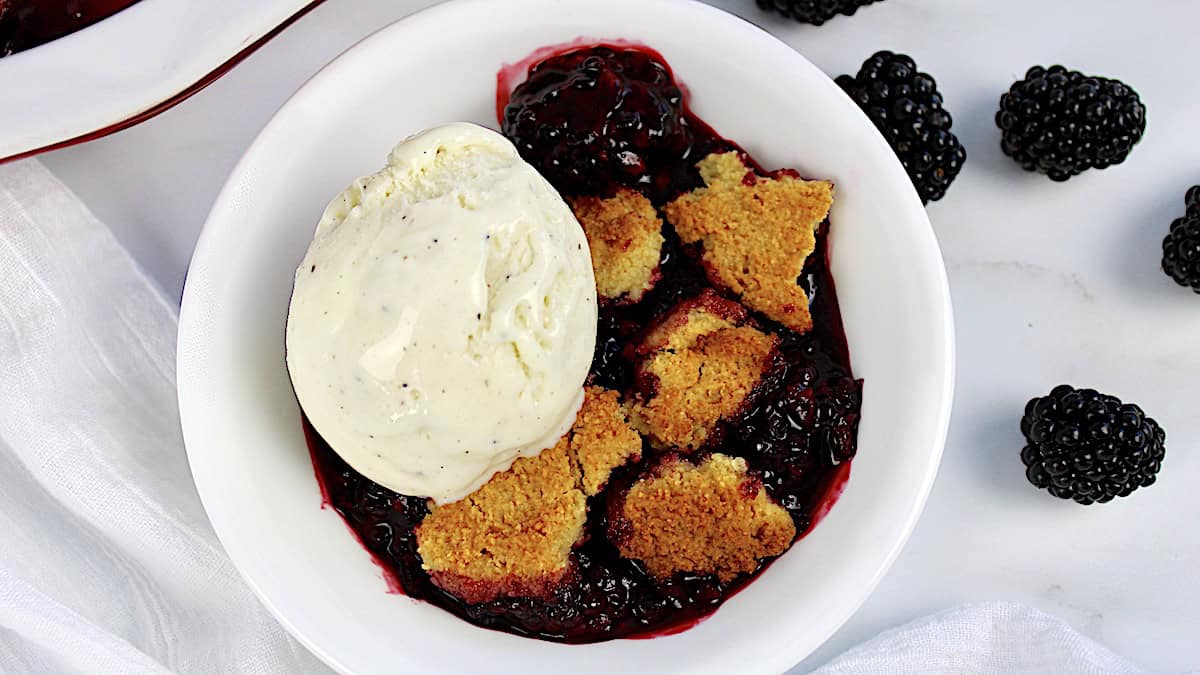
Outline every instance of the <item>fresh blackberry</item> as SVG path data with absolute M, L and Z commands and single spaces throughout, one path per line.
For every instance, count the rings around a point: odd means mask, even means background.
M 1002 132 L 1002 150 L 1028 171 L 1038 171 L 1057 181 L 1064 181 L 1090 168 L 1102 169 L 1123 162 L 1145 133 L 1146 111 L 1137 91 L 1117 80 L 1091 76 L 1056 65 L 1049 68 L 1034 66 L 1001 97 L 996 122 Z
M 928 73 L 919 72 L 914 61 L 906 55 L 881 50 L 865 61 L 856 76 L 841 75 L 835 81 L 844 89 L 884 135 L 905 168 L 924 203 L 941 199 L 965 162 L 966 151 L 952 131 L 952 117 L 944 108 L 942 95 L 938 92 L 935 80 Z
M 1188 190 L 1185 197 L 1186 211 L 1184 216 L 1175 220 L 1171 225 L 1169 234 L 1164 238 L 1162 265 L 1164 272 L 1182 286 L 1189 287 L 1200 295 L 1200 186 L 1194 186 Z
M 757 0 L 758 6 L 765 10 L 774 11 L 785 17 L 794 19 L 800 22 L 818 26 L 839 15 L 852 16 L 859 8 L 882 0 Z
M 503 131 L 514 143 L 524 159 L 534 165 L 559 190 L 569 194 L 600 194 L 610 191 L 612 181 L 633 187 L 648 181 L 655 168 L 678 163 L 689 151 L 692 136 L 685 118 L 683 96 L 665 65 L 643 50 L 593 47 L 575 50 L 546 59 L 531 68 L 526 81 L 516 87 L 503 114 Z
M 1062 499 L 1072 499 L 1080 504 L 1105 503 L 1116 497 L 1128 496 L 1137 489 L 1154 483 L 1165 454 L 1165 434 L 1156 421 L 1146 416 L 1140 407 L 1090 389 L 1077 389 L 1068 385 L 1059 385 L 1049 395 L 1032 399 L 1027 405 L 1021 423 L 1021 430 L 1027 441 L 1021 453 L 1028 481 Z

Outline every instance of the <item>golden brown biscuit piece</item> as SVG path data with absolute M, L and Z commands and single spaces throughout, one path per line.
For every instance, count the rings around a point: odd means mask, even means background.
M 488 602 L 500 597 L 546 597 L 571 573 L 571 550 L 581 541 L 586 517 L 586 497 L 598 493 L 614 468 L 641 457 L 641 437 L 630 427 L 615 392 L 589 387 L 573 428 L 555 446 L 534 457 L 517 459 L 509 470 L 496 474 L 485 485 L 461 501 L 432 507 L 430 513 L 416 529 L 418 551 L 433 583 L 468 603 Z
M 662 579 L 678 572 L 716 575 L 722 581 L 729 581 L 738 575 L 755 571 L 761 559 L 782 554 L 795 539 L 796 530 L 791 516 L 767 495 L 760 481 L 749 475 L 745 460 L 714 453 L 697 466 L 684 459 L 670 459 L 633 484 L 624 496 L 618 496 L 610 505 L 609 535 L 623 556 L 642 561 L 650 573 Z
M 635 350 L 638 358 L 634 402 L 631 408 L 631 422 L 658 448 L 673 448 L 685 452 L 696 450 L 715 438 L 720 423 L 733 417 L 749 404 L 763 378 L 774 366 L 779 339 L 746 324 L 746 309 L 707 290 L 696 298 L 685 301 L 672 309 L 659 325 L 651 330 Z
M 592 496 L 600 492 L 614 469 L 630 461 L 640 461 L 642 446 L 641 436 L 629 424 L 626 411 L 620 402 L 618 392 L 595 387 L 588 387 L 583 405 L 577 416 L 570 438 L 570 447 L 581 473 L 581 488 L 585 495 Z
M 711 282 L 738 295 L 747 306 L 799 333 L 806 333 L 812 326 L 808 298 L 797 282 L 806 259 L 814 251 L 816 229 L 826 217 L 832 205 L 833 185 L 826 181 L 807 181 L 787 172 L 780 172 L 772 177 L 757 176 L 735 152 L 708 155 L 697 164 L 706 186 L 683 195 L 666 205 L 665 214 L 684 243 L 702 243 L 702 263 Z
M 572 208 L 584 230 L 589 243 L 598 294 L 604 301 L 638 302 L 659 278 L 659 264 L 663 243 L 662 222 L 650 201 L 638 192 L 622 188 L 612 198 L 582 197 L 572 200 Z
M 419 553 L 433 583 L 468 603 L 488 602 L 502 596 L 546 597 L 564 578 L 570 569 L 570 552 L 581 537 L 586 517 L 586 501 L 578 486 L 578 474 L 571 457 L 567 438 L 535 457 L 517 459 L 509 470 L 496 475 L 481 488 L 462 500 L 433 508 L 416 530 Z

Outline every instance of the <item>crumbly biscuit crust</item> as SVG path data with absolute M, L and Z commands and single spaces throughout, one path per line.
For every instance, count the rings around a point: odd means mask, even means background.
M 703 246 L 702 261 L 711 282 L 739 296 L 747 306 L 799 333 L 811 331 L 812 323 L 807 295 L 797 282 L 805 261 L 815 248 L 816 229 L 826 217 L 832 205 L 833 185 L 827 181 L 806 181 L 790 173 L 780 173 L 772 177 L 757 176 L 735 151 L 706 157 L 697 164 L 706 186 L 683 195 L 666 205 L 664 213 L 684 243 L 699 243 Z

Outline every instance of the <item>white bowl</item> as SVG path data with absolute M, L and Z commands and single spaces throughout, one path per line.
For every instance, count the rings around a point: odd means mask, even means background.
M 612 0 L 582 4 L 545 0 L 458 0 L 418 13 L 371 36 L 333 62 L 301 89 L 268 124 L 236 167 L 211 212 L 192 261 L 181 314 L 178 359 L 179 398 L 186 444 L 197 487 L 220 539 L 253 589 L 295 636 L 342 672 L 634 672 L 779 672 L 808 655 L 855 611 L 885 572 L 912 530 L 937 471 L 951 409 L 953 357 L 951 306 L 942 260 L 924 210 L 899 162 L 870 123 L 825 75 L 788 47 L 750 24 L 706 5 L 682 0 Z M 858 451 L 845 492 L 823 523 L 705 622 L 679 635 L 577 646 L 547 643 L 475 627 L 434 606 L 388 592 L 380 571 L 334 510 L 323 509 L 284 362 L 284 326 L 293 275 L 325 203 L 352 179 L 380 168 L 391 145 L 417 130 L 454 119 L 494 125 L 497 69 L 541 47 L 582 37 L 635 39 L 661 51 L 690 90 L 694 111 L 769 167 L 795 167 L 804 175 L 831 178 L 838 188 L 832 219 L 832 261 L 855 372 L 866 380 Z
M 4 104 L 0 106 L 0 161 L 93 139 L 143 121 L 175 105 L 204 87 L 322 0 L 143 0 L 82 30 L 0 60 L 0 92 L 4 92 Z

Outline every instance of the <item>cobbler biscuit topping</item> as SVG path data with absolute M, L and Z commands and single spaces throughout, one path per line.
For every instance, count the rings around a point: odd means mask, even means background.
M 630 426 L 626 409 L 619 401 L 618 392 L 588 386 L 583 406 L 578 415 L 570 437 L 570 448 L 581 475 L 581 487 L 585 495 L 590 497 L 598 494 L 607 483 L 613 471 L 628 462 L 641 460 L 642 437 Z
M 699 162 L 698 169 L 706 185 L 665 205 L 666 216 L 684 243 L 701 243 L 705 271 L 712 283 L 739 296 L 747 306 L 799 333 L 807 332 L 812 326 L 808 296 L 796 282 L 808 257 L 815 249 L 816 229 L 826 217 L 832 204 L 833 185 L 826 181 L 807 181 L 783 171 L 772 177 L 757 176 L 734 152 L 710 155 Z
M 581 540 L 586 516 L 586 497 L 597 494 L 614 469 L 639 456 L 642 445 L 639 435 L 629 427 L 615 392 L 588 387 L 583 406 L 571 431 L 554 446 L 535 457 L 518 459 L 509 470 L 498 474 L 464 500 L 441 506 L 430 506 L 430 513 L 415 530 L 419 552 L 434 584 L 460 598 L 472 603 L 487 602 L 502 596 L 548 597 L 569 572 L 571 549 Z
M 568 571 L 570 551 L 581 536 L 586 516 L 585 498 L 578 488 L 578 474 L 571 459 L 566 438 L 535 457 L 518 459 L 510 469 L 493 477 L 489 482 L 463 500 L 434 508 L 416 530 L 419 552 L 435 584 L 468 602 L 488 602 L 500 596 L 546 596 Z
M 626 493 L 615 498 L 609 516 L 610 536 L 624 556 L 642 561 L 653 576 L 668 577 L 677 573 L 715 574 L 722 581 L 730 581 L 739 575 L 756 571 L 760 559 L 781 554 L 790 546 L 796 534 L 795 525 L 787 512 L 768 496 L 760 481 L 751 475 L 745 460 L 714 453 L 697 466 L 683 459 L 671 458 L 637 481 Z
M 772 366 L 779 339 L 745 324 L 747 312 L 738 305 L 707 291 L 694 299 L 683 302 L 671 312 L 634 352 L 643 355 L 638 363 L 633 421 L 655 447 L 692 451 L 704 446 L 715 433 L 718 424 L 729 419 L 747 407 L 757 386 Z
M 620 189 L 612 198 L 578 197 L 571 202 L 575 214 L 587 236 L 596 278 L 597 292 L 602 301 L 619 301 L 637 302 L 652 288 L 659 275 L 659 261 L 664 240 L 662 233 L 662 222 L 652 204 L 646 197 L 632 190 Z

